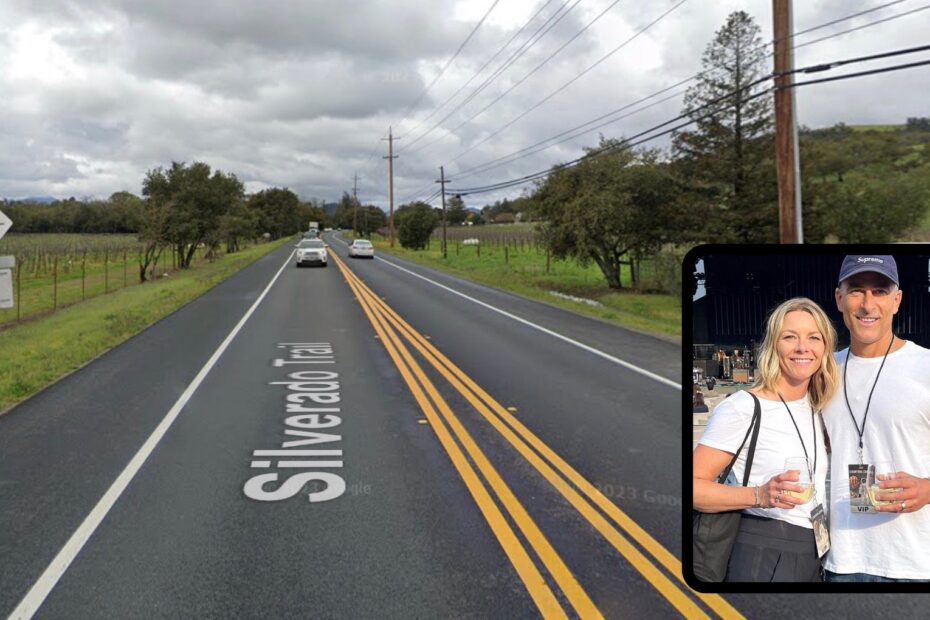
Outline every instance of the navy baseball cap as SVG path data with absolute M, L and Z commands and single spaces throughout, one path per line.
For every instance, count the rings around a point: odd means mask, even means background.
M 893 281 L 895 285 L 899 285 L 899 278 L 896 263 L 892 255 L 850 255 L 845 257 L 839 273 L 838 284 L 850 277 L 865 272 L 872 272 L 880 274 L 888 278 Z

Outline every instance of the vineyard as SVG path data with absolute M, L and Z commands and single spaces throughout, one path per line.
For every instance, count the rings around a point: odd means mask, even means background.
M 50 312 L 62 307 L 139 283 L 139 256 L 142 246 L 134 235 L 50 234 L 9 234 L 0 241 L 0 255 L 14 255 L 17 262 L 13 272 L 15 308 L 0 310 L 0 328 L 11 323 Z M 170 250 L 152 268 L 152 273 L 162 277 L 173 270 L 176 263 Z

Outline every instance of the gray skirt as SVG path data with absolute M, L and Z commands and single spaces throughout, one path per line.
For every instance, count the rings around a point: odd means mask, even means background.
M 822 582 L 821 564 L 817 553 L 813 530 L 774 519 L 745 514 L 741 516 L 739 532 L 729 561 L 726 582 Z

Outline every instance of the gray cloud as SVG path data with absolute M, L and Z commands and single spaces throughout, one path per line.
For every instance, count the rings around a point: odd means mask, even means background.
M 178 161 L 200 160 L 237 175 L 251 187 L 288 186 L 305 196 L 337 200 L 358 172 L 362 199 L 386 206 L 385 132 L 392 123 L 398 136 L 395 191 L 397 199 L 430 194 L 441 163 L 450 175 L 517 150 L 649 94 L 699 71 L 702 52 L 731 10 L 744 9 L 758 20 L 764 41 L 771 37 L 771 6 L 767 0 L 690 2 L 570 87 L 496 137 L 456 160 L 459 155 L 584 69 L 673 4 L 671 0 L 652 3 L 621 2 L 552 61 L 490 109 L 429 147 L 424 145 L 446 132 L 437 130 L 411 148 L 406 146 L 451 109 L 424 118 L 458 89 L 512 35 L 535 7 L 502 2 L 417 109 L 406 115 L 408 107 L 465 38 L 490 2 L 482 0 L 445 0 L 425 7 L 414 0 L 289 3 L 209 0 L 196 5 L 176 0 L 9 0 L 0 8 L 0 197 L 36 194 L 106 196 L 117 190 L 139 191 L 146 170 Z M 799 90 L 799 119 L 810 127 L 846 123 L 900 123 L 908 116 L 928 114 L 919 85 L 927 70 L 919 70 Z M 798 49 L 798 65 L 922 43 L 927 12 Z M 608 0 L 586 0 L 482 94 L 443 123 L 445 129 L 454 128 L 519 80 L 608 5 Z M 583 146 L 597 143 L 598 132 L 594 132 L 460 182 L 477 186 L 526 174 L 577 157 Z M 839 0 L 795 4 L 798 31 L 880 3 L 875 0 L 853 7 Z M 610 136 L 629 136 L 680 113 L 680 97 L 598 131 Z M 916 7 L 916 2 L 901 5 L 798 38 L 799 43 Z M 476 205 L 520 192 L 516 190 L 468 199 Z M 469 92 L 489 74 L 487 70 L 465 92 Z

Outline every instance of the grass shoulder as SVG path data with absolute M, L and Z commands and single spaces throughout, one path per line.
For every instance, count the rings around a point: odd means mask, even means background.
M 477 246 L 457 244 L 450 240 L 446 259 L 442 257 L 437 242 L 433 239 L 428 250 L 414 251 L 403 248 L 397 242 L 392 250 L 387 241 L 374 236 L 373 241 L 378 250 L 479 283 L 511 292 L 551 305 L 607 321 L 622 327 L 667 338 L 681 338 L 681 306 L 677 296 L 648 293 L 639 293 L 627 288 L 619 291 L 609 289 L 596 266 L 582 267 L 572 260 L 559 261 L 551 259 L 547 273 L 545 252 L 528 245 L 504 250 L 503 246 L 485 245 L 481 249 L 479 258 Z
M 212 262 L 203 262 L 190 269 L 174 272 L 171 276 L 154 282 L 122 289 L 108 295 L 102 295 L 60 310 L 52 314 L 0 331 L 0 413 L 90 361 L 166 316 L 265 255 L 291 240 L 287 239 L 253 246 L 234 254 L 223 255 Z

